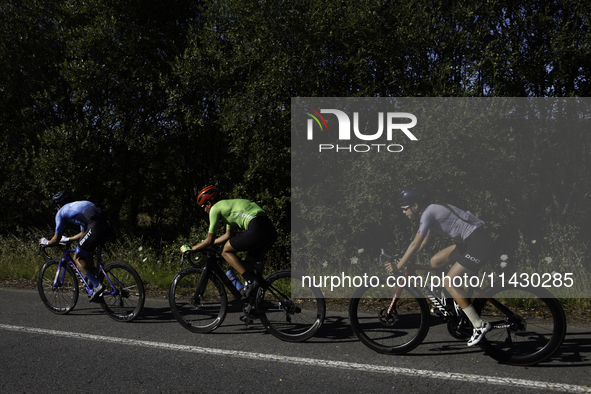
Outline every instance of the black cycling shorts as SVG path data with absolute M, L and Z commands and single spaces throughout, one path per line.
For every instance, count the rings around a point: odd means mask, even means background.
M 109 222 L 105 219 L 102 218 L 97 220 L 90 220 L 84 234 L 78 244 L 76 249 L 76 253 L 81 256 L 86 256 L 107 239 L 114 236 L 113 230 Z
M 265 254 L 277 240 L 277 234 L 274 225 L 268 217 L 264 216 L 259 216 L 252 219 L 249 223 L 247 231 L 246 231 L 235 236 L 230 239 L 230 244 L 236 251 L 248 251 L 248 255 L 257 262 L 262 263 Z
M 490 259 L 493 248 L 493 241 L 487 231 L 482 228 L 478 228 L 461 244 L 457 245 L 457 250 L 460 252 L 461 256 L 458 262 L 459 264 L 473 272 L 478 272 L 482 266 Z

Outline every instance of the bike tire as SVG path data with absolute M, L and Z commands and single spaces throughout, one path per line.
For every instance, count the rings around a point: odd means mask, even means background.
M 489 297 L 493 297 L 510 309 L 515 315 L 509 316 L 502 312 L 485 298 L 478 298 L 474 300 L 474 306 L 483 319 L 490 322 L 493 326 L 493 330 L 489 331 L 479 345 L 489 356 L 502 363 L 524 366 L 531 365 L 541 362 L 552 356 L 561 345 L 565 337 L 567 324 L 563 308 L 558 300 L 546 289 L 530 287 L 524 288 L 508 287 L 506 283 L 504 287 L 489 288 L 483 292 Z
M 272 335 L 284 341 L 291 342 L 299 342 L 307 340 L 315 334 L 322 325 L 326 314 L 325 300 L 321 290 L 317 287 L 303 286 L 303 273 L 286 269 L 275 272 L 266 278 L 267 289 L 260 289 L 257 295 L 256 307 L 263 325 Z M 296 297 L 292 297 L 292 289 L 297 287 Z
M 392 315 L 387 319 L 384 314 L 391 304 L 396 288 L 388 287 L 388 292 L 393 297 L 385 298 L 384 288 L 376 287 L 360 287 L 354 293 L 349 305 L 349 317 L 354 332 L 361 342 L 371 349 L 379 353 L 399 355 L 407 353 L 414 349 L 423 341 L 429 330 L 430 314 L 427 302 L 415 289 L 405 287 L 399 297 Z
M 176 274 L 171 283 L 169 290 L 169 305 L 174 317 L 184 328 L 192 332 L 199 333 L 207 333 L 213 331 L 223 323 L 227 312 L 227 294 L 223 284 L 215 275 L 210 275 L 202 298 L 195 300 L 195 293 L 197 286 L 202 275 L 202 269 L 197 267 L 188 267 Z
M 38 274 L 37 281 L 38 292 L 43 303 L 51 312 L 62 315 L 71 312 L 74 308 L 77 302 L 79 294 L 79 286 L 77 278 L 71 267 L 66 263 L 62 264 L 59 275 L 57 275 L 60 259 L 48 259 L 42 266 Z
M 139 316 L 143 308 L 145 301 L 145 293 L 143 283 L 138 273 L 129 265 L 123 262 L 115 261 L 104 266 L 104 271 L 109 279 L 107 281 L 102 274 L 98 276 L 105 288 L 102 294 L 99 298 L 101 307 L 107 314 L 111 318 L 120 322 L 130 322 Z

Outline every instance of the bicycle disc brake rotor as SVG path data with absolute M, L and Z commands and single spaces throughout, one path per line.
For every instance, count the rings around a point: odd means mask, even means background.
M 283 310 L 284 310 L 285 313 L 289 315 L 293 315 L 300 312 L 301 310 L 293 300 L 289 299 L 288 300 L 284 300 L 279 302 L 279 308 Z
M 383 307 L 378 314 L 378 317 L 382 325 L 389 327 L 394 326 L 394 325 L 398 320 L 398 315 L 396 310 L 394 309 L 388 316 L 388 311 L 389 307 Z

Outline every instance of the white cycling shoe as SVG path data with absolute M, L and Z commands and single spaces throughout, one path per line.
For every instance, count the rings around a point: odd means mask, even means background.
M 491 330 L 492 330 L 492 326 L 489 322 L 485 321 L 483 321 L 481 327 L 473 329 L 473 333 L 471 338 L 470 339 L 467 344 L 467 346 L 472 346 L 477 344 L 484 338 L 485 334 Z

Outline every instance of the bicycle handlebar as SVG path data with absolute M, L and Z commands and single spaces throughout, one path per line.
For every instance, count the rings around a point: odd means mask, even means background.
M 42 253 L 43 253 L 44 257 L 48 258 L 52 258 L 49 256 L 45 250 L 47 248 L 51 248 L 58 247 L 62 249 L 62 251 L 70 248 L 70 246 L 72 243 L 72 241 L 69 241 L 65 242 L 61 242 L 57 244 L 47 245 L 45 245 L 39 244 L 38 255 Z
M 215 257 L 217 252 L 218 252 L 218 249 L 214 247 L 209 247 L 211 248 L 207 248 L 198 250 L 189 250 L 185 252 L 182 253 L 181 258 L 181 263 L 183 263 L 186 257 L 187 259 L 191 254 L 201 253 L 208 253 L 208 257 Z

